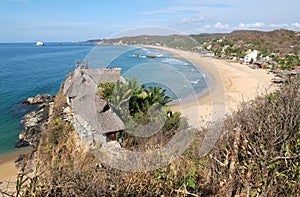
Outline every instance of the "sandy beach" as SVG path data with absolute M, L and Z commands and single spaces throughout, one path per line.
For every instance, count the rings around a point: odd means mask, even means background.
M 273 91 L 278 87 L 270 81 L 275 76 L 272 74 L 268 74 L 266 70 L 258 69 L 251 69 L 246 65 L 208 57 L 201 57 L 199 54 L 175 49 L 160 47 L 153 47 L 158 49 L 167 51 L 174 54 L 178 57 L 183 58 L 189 61 L 209 75 L 213 82 L 210 86 L 209 91 L 207 94 L 195 100 L 180 103 L 172 106 L 171 108 L 175 111 L 181 112 L 183 116 L 187 117 L 191 126 L 198 128 L 199 127 L 205 127 L 209 121 L 213 122 L 218 119 L 222 118 L 226 115 L 229 115 L 238 108 L 239 104 L 244 101 L 246 102 L 252 100 L 259 95 L 262 95 Z
M 3 155 L 0 156 L 0 192 L 4 191 L 5 192 L 9 193 L 13 193 L 15 190 L 18 170 L 17 169 L 15 166 L 15 161 L 18 155 L 19 154 L 13 153 L 9 154 Z
M 15 161 L 18 154 L 10 154 L 6 155 L 0 156 L 0 182 L 3 181 L 10 179 L 12 175 L 16 175 L 17 173 L 18 172 L 16 167 L 15 166 Z
M 0 155 L 0 189 L 8 182 L 16 180 L 16 177 L 18 173 L 18 170 L 15 165 L 15 161 L 19 154 L 26 154 L 32 151 L 32 148 L 30 147 L 26 147 L 28 148 L 23 148 L 11 153 Z

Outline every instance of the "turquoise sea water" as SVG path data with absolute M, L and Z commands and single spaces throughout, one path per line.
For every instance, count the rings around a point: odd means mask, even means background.
M 106 67 L 115 68 L 122 67 L 122 75 L 126 78 L 130 78 L 137 77 L 137 78 L 141 84 L 152 85 L 158 85 L 166 89 L 167 89 L 167 94 L 172 97 L 172 100 L 180 100 L 184 99 L 192 94 L 196 96 L 200 92 L 207 87 L 207 82 L 209 78 L 201 71 L 199 67 L 195 66 L 190 62 L 184 59 L 175 58 L 174 55 L 157 49 L 140 47 L 120 46 L 97 46 L 88 54 L 86 58 L 89 62 L 91 67 Z
M 50 94 L 55 95 L 59 90 L 61 84 L 65 79 L 68 73 L 74 69 L 75 65 L 75 60 L 82 59 L 88 59 L 92 67 L 121 67 L 123 75 L 130 78 L 135 76 L 141 83 L 154 84 L 159 84 L 168 89 L 168 93 L 175 98 L 181 99 L 189 95 L 193 91 L 198 92 L 206 87 L 205 79 L 203 73 L 195 68 L 192 64 L 185 60 L 174 58 L 173 55 L 159 50 L 146 48 L 109 46 L 101 46 L 95 47 L 94 45 L 85 43 L 62 43 L 62 46 L 55 43 L 47 43 L 42 47 L 37 47 L 32 43 L 0 43 L 0 94 L 1 98 L 0 113 L 0 154 L 17 150 L 13 147 L 18 140 L 18 135 L 22 128 L 20 123 L 22 116 L 33 108 L 19 104 L 20 102 L 38 94 Z M 158 58 L 146 58 L 146 56 L 154 56 Z
M 48 43 L 43 47 L 36 47 L 34 43 L 0 43 L 0 93 L 1 98 L 0 113 L 0 153 L 8 152 L 15 150 L 14 146 L 18 139 L 18 135 L 21 130 L 21 126 L 20 122 L 23 115 L 33 108 L 20 105 L 20 102 L 39 93 L 43 93 L 56 94 L 60 87 L 68 72 L 74 70 L 74 63 L 75 59 L 83 59 L 94 46 L 83 44 L 74 44 L 64 43 L 60 46 L 55 43 Z

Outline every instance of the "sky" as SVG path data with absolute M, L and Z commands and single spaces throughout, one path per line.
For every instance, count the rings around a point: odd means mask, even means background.
M 82 41 L 90 39 L 99 39 L 117 37 L 127 35 L 150 34 L 163 35 L 176 33 L 181 34 L 220 33 L 243 29 L 269 31 L 276 29 L 290 29 L 296 31 L 300 31 L 300 0 L 247 0 L 0 0 L 0 42 L 23 42 L 50 41 Z

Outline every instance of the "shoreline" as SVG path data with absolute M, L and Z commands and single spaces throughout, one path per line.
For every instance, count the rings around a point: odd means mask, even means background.
M 187 60 L 193 64 L 196 68 L 202 70 L 206 77 L 208 87 L 199 91 L 190 98 L 176 101 L 176 103 L 171 103 L 170 108 L 174 111 L 181 112 L 182 116 L 187 117 L 190 125 L 195 128 L 206 127 L 209 123 L 218 118 L 223 117 L 235 111 L 241 102 L 253 100 L 256 96 L 271 92 L 276 89 L 276 85 L 271 82 L 271 79 L 275 76 L 272 74 L 267 74 L 266 70 L 254 70 L 245 65 L 229 62 L 225 60 L 214 59 L 209 57 L 202 57 L 198 54 L 171 48 L 167 48 L 155 46 L 140 46 L 138 47 L 153 48 L 168 52 L 174 55 L 175 58 L 182 58 Z M 2 182 L 9 181 L 12 177 L 16 176 L 18 171 L 15 165 L 15 161 L 18 155 L 23 153 L 27 153 L 33 149 L 27 148 L 23 148 L 12 152 L 0 154 L 0 183 Z
M 25 147 L 9 152 L 0 154 L 0 186 L 2 182 L 10 181 L 10 180 L 15 178 L 18 173 L 18 170 L 15 165 L 15 161 L 20 154 L 25 154 L 30 152 L 33 150 L 32 147 Z
M 242 102 L 246 102 L 254 99 L 258 96 L 267 94 L 276 90 L 278 86 L 270 81 L 274 76 L 274 74 L 267 74 L 267 71 L 262 69 L 252 69 L 245 65 L 225 60 L 208 57 L 203 57 L 196 53 L 170 48 L 155 46 L 146 46 L 145 47 L 153 48 L 165 51 L 174 54 L 174 57 L 186 59 L 191 62 L 194 66 L 203 71 L 213 81 L 209 84 L 207 93 L 198 97 L 194 100 L 184 101 L 178 103 L 170 106 L 172 110 L 180 112 L 183 116 L 187 117 L 191 126 L 196 128 L 205 127 L 211 122 L 213 122 L 226 116 L 231 114 L 238 109 L 238 107 Z
M 141 46 L 137 45 L 137 47 L 142 48 L 149 48 L 156 49 L 167 52 L 173 55 L 174 58 L 183 59 L 188 61 L 201 73 L 205 75 L 201 77 L 205 78 L 204 79 L 206 83 L 206 87 L 203 88 L 197 91 L 197 90 L 191 95 L 189 95 L 185 97 L 182 99 L 173 100 L 167 104 L 169 105 L 167 106 L 175 106 L 181 103 L 187 103 L 196 99 L 198 99 L 207 95 L 214 86 L 214 81 L 210 74 L 200 65 L 196 65 L 195 63 L 184 57 L 181 53 L 183 51 L 170 48 L 156 46 L 148 45 L 143 45 Z
M 198 90 L 200 91 L 195 91 L 194 94 L 188 96 L 180 100 L 177 100 L 179 99 L 170 102 L 169 105 L 170 106 L 175 106 L 181 103 L 187 103 L 201 98 L 202 97 L 207 96 L 205 95 L 209 94 L 210 90 L 214 88 L 215 85 L 214 82 L 213 78 L 211 77 L 209 73 L 208 73 L 203 69 L 201 65 L 196 65 L 192 62 L 191 62 L 193 66 L 195 66 L 196 69 L 200 70 L 201 73 L 205 75 L 204 79 L 206 84 L 206 87 L 202 89 Z M 186 58 L 176 55 L 177 57 L 175 58 L 179 58 L 187 60 Z M 170 52 L 169 50 L 168 52 Z

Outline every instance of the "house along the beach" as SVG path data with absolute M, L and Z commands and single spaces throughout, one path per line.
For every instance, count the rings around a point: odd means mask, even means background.
M 106 100 L 100 98 L 97 92 L 99 83 L 116 82 L 119 80 L 124 81 L 123 77 L 121 75 L 121 68 L 91 68 L 87 65 L 77 65 L 74 71 L 70 73 L 64 84 L 63 92 L 67 99 L 68 106 L 65 110 L 65 114 L 69 114 L 67 119 L 72 122 L 79 135 L 82 142 L 86 144 L 106 143 L 111 140 L 116 140 L 116 133 L 123 133 L 124 129 L 124 125 L 122 121 L 110 108 Z

